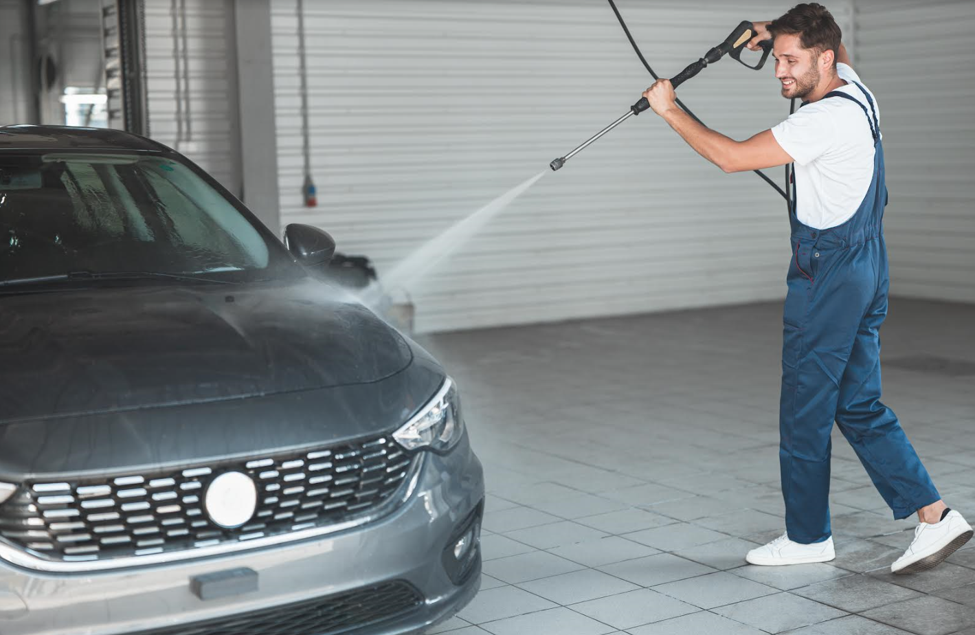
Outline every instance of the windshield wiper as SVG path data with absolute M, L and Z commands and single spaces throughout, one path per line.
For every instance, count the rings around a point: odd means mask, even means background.
M 230 281 L 204 277 L 195 275 L 148 271 L 95 272 L 85 270 L 56 275 L 0 280 L 0 287 L 40 284 L 70 280 L 127 280 L 150 279 L 170 279 L 210 283 L 231 284 Z

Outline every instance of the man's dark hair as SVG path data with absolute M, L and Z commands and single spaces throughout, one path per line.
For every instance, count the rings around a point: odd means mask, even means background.
M 828 10 L 823 6 L 817 3 L 803 3 L 795 6 L 784 15 L 770 23 L 767 28 L 773 38 L 783 34 L 794 35 L 800 35 L 801 46 L 806 49 L 813 49 L 817 56 L 827 50 L 832 50 L 834 54 L 833 66 L 835 67 L 841 41 L 841 30 Z

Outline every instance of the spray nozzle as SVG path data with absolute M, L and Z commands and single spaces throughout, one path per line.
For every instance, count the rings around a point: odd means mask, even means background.
M 550 163 L 551 170 L 555 171 L 559 170 L 564 164 L 564 158 L 557 158 Z

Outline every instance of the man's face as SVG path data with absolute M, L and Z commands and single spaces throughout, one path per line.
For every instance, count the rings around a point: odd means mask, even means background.
M 775 76 L 782 84 L 781 93 L 784 98 L 804 98 L 819 84 L 821 77 L 817 62 L 819 57 L 814 50 L 801 48 L 800 36 L 783 34 L 776 37 L 774 41 L 773 54 L 775 58 Z

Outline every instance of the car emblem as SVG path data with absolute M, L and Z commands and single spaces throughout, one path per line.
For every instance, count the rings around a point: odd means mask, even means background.
M 204 498 L 204 507 L 211 521 L 221 527 L 230 529 L 242 526 L 253 517 L 257 504 L 257 489 L 253 480 L 245 474 L 240 472 L 226 472 L 213 479 L 207 488 Z

